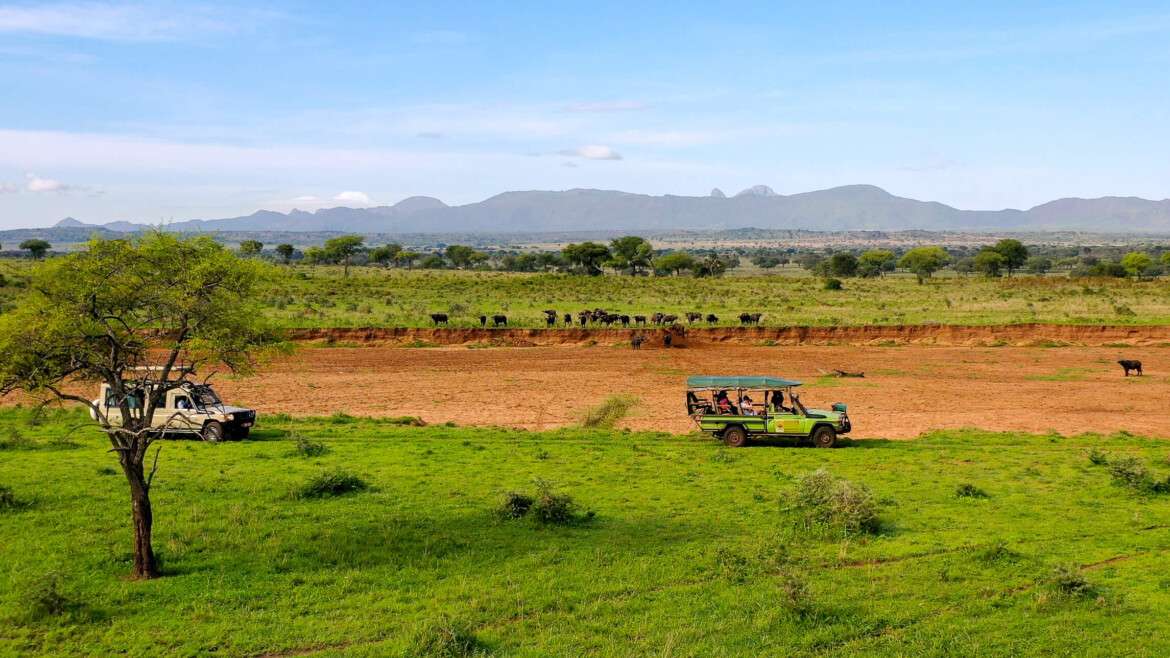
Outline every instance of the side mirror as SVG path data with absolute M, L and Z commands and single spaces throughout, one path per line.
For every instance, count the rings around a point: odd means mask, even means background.
M 836 412 L 842 413 L 846 413 L 847 405 L 843 403 L 838 402 L 832 404 L 831 409 Z

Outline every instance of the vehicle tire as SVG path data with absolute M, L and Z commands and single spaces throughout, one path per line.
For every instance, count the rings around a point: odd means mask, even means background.
M 830 426 L 823 425 L 816 428 L 813 433 L 811 438 L 815 447 L 822 448 L 833 448 L 836 442 L 836 431 Z
M 202 436 L 203 440 L 211 442 L 218 442 L 224 440 L 224 429 L 221 423 L 217 421 L 208 421 L 203 428 Z
M 735 448 L 744 447 L 748 441 L 748 437 L 746 431 L 741 426 L 732 426 L 724 430 L 722 438 L 726 446 Z

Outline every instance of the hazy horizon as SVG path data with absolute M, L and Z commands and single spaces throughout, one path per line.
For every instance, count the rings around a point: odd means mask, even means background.
M 267 210 L 390 205 L 413 195 L 433 196 L 453 205 L 472 203 L 505 191 L 593 188 L 657 195 L 703 196 L 716 186 L 728 194 L 762 183 L 785 195 L 854 184 L 877 185 L 892 194 L 972 210 L 1026 209 L 1062 197 L 1135 196 L 1158 201 L 1170 197 L 1170 113 L 1170 90 L 1164 72 L 1170 56 L 1170 10 L 1156 3 L 995 3 L 916 6 L 850 2 L 814 7 L 758 3 L 683 9 L 667 3 L 593 3 L 587 7 L 397 3 L 392 6 L 298 3 L 260 5 L 98 2 L 0 3 L 0 71 L 8 92 L 0 110 L 0 228 L 48 226 L 69 215 L 87 223 L 227 218 Z

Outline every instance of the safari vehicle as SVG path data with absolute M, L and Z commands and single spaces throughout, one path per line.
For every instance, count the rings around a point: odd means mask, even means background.
M 834 447 L 838 435 L 852 431 L 845 404 L 834 403 L 830 411 L 806 408 L 794 391 L 802 382 L 770 377 L 732 376 L 692 376 L 687 378 L 687 412 L 702 431 L 711 434 L 731 447 L 743 447 L 752 437 L 780 437 L 808 439 L 817 447 Z
M 256 418 L 256 412 L 251 409 L 225 405 L 209 384 L 183 381 L 167 393 L 163 406 L 154 410 L 150 430 L 157 431 L 164 436 L 181 435 L 193 435 L 212 442 L 228 439 L 247 439 Z M 108 384 L 102 383 L 98 398 L 93 405 L 103 407 L 104 413 L 111 423 L 121 423 L 121 411 L 117 397 L 112 393 Z M 125 396 L 131 410 L 142 410 L 152 387 L 156 385 L 146 373 Z M 181 371 L 187 375 L 191 371 Z M 90 416 L 96 418 L 92 410 Z

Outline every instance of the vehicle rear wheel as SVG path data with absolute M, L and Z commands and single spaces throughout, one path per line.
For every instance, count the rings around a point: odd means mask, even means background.
M 209 421 L 204 426 L 202 434 L 202 438 L 206 441 L 213 442 L 218 442 L 224 439 L 224 429 L 221 423 L 217 421 Z
M 832 427 L 826 426 L 820 426 L 813 431 L 812 438 L 813 443 L 816 447 L 823 448 L 831 448 L 835 445 L 836 439 L 836 433 Z
M 742 427 L 736 426 L 731 426 L 724 431 L 722 437 L 725 444 L 729 447 L 737 448 L 745 446 L 748 440 L 747 433 Z

